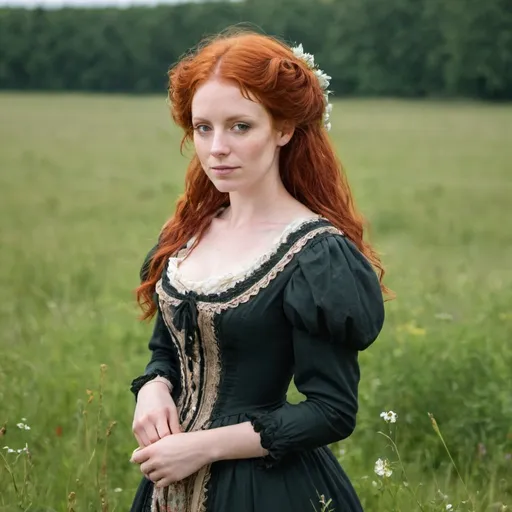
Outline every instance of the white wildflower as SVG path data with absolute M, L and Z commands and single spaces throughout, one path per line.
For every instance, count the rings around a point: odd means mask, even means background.
M 383 460 L 379 458 L 375 463 L 375 467 L 374 469 L 375 473 L 379 476 L 390 477 L 392 474 L 392 469 L 391 469 L 389 461 L 387 459 Z
M 117 488 L 114 489 L 115 494 L 116 493 L 118 493 L 122 492 L 122 488 L 117 487 Z
M 28 444 L 26 443 L 24 448 L 16 450 L 17 453 L 19 454 L 24 453 L 28 453 Z
M 314 56 L 311 54 L 304 52 L 303 46 L 304 45 L 300 44 L 296 47 L 292 48 L 293 54 L 298 58 L 304 61 L 310 69 L 314 69 L 315 65 L 314 60 Z
M 453 509 L 453 508 L 452 504 L 447 504 L 446 506 L 446 510 L 448 511 Z
M 31 428 L 26 424 L 22 423 L 18 423 L 16 426 L 20 429 L 25 430 L 31 430 Z
M 328 75 L 321 70 L 319 69 L 315 69 L 315 74 L 318 80 L 322 89 L 325 90 L 329 87 L 330 83 L 330 81 L 332 77 Z
M 303 46 L 301 42 L 298 46 L 292 48 L 292 51 L 295 56 L 300 59 L 304 55 Z
M 309 68 L 313 69 L 315 65 L 314 61 L 314 57 L 313 55 L 308 53 L 304 53 L 303 58 L 304 62 L 305 61 Z
M 13 449 L 7 446 L 4 446 L 3 449 L 4 449 L 8 452 L 6 453 L 15 453 L 19 454 L 24 453 L 28 453 L 28 444 L 26 443 L 24 448 L 20 449 Z
M 324 92 L 323 97 L 324 97 L 325 107 L 324 114 L 322 119 L 323 125 L 328 132 L 331 128 L 330 118 L 330 114 L 332 111 L 332 104 L 329 103 L 329 95 L 332 91 L 328 90 L 332 77 L 328 75 L 315 64 L 314 55 L 304 52 L 303 45 L 299 44 L 298 46 L 291 48 L 292 51 L 295 57 L 303 61 L 309 69 L 313 71 L 318 81 L 321 88 Z
M 386 423 L 396 423 L 398 415 L 394 412 L 393 411 L 390 411 L 386 412 L 382 412 L 380 415 L 381 419 L 382 417 Z

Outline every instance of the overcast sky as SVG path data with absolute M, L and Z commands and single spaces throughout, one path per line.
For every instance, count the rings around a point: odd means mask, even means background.
M 106 6 L 104 5 L 125 7 L 131 5 L 153 5 L 167 3 L 167 4 L 178 3 L 182 3 L 191 0 L 0 0 L 0 6 L 31 7 L 41 6 L 46 7 L 58 8 L 64 6 L 74 6 L 78 7 L 89 6 Z

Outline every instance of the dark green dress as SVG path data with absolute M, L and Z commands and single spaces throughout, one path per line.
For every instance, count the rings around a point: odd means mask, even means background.
M 149 346 L 152 355 L 144 375 L 132 381 L 132 391 L 136 394 L 143 384 L 157 375 L 166 376 L 174 386 L 172 394 L 177 405 L 182 426 L 187 431 L 215 428 L 250 421 L 261 437 L 262 446 L 269 451 L 268 457 L 216 462 L 165 489 L 156 490 L 146 478 L 141 482 L 132 507 L 133 512 L 312 512 L 320 509 L 319 495 L 332 500 L 331 509 L 337 512 L 355 512 L 363 509 L 347 477 L 327 445 L 348 437 L 354 430 L 358 405 L 357 395 L 359 378 L 358 352 L 368 347 L 378 336 L 384 321 L 383 300 L 377 276 L 369 263 L 352 242 L 324 218 L 318 217 L 298 224 L 241 280 L 209 294 L 189 289 L 174 279 L 168 263 L 156 288 L 159 309 Z M 286 402 L 286 395 L 292 376 L 299 391 L 306 396 L 306 400 L 295 406 Z

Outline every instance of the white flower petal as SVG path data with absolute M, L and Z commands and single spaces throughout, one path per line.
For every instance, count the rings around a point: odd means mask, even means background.
M 304 54 L 303 46 L 302 43 L 297 46 L 293 48 L 292 49 L 293 54 L 298 58 L 302 58 Z
M 314 61 L 314 57 L 312 54 L 306 53 L 302 56 L 302 58 L 310 69 L 313 69 L 315 65 Z
M 375 463 L 374 472 L 379 476 L 390 477 L 393 473 L 388 460 L 383 460 L 379 458 Z
M 308 68 L 312 70 L 317 78 L 320 86 L 324 93 L 324 99 L 326 105 L 323 120 L 323 124 L 328 132 L 331 128 L 331 124 L 329 121 L 329 115 L 332 110 L 332 106 L 329 102 L 329 95 L 330 91 L 328 89 L 332 77 L 328 75 L 320 69 L 315 68 L 315 64 L 314 55 L 305 52 L 302 43 L 291 48 L 293 55 L 304 62 Z
M 390 423 L 396 423 L 397 418 L 398 416 L 395 412 L 391 411 L 387 411 L 389 412 L 382 412 L 380 415 L 380 417 L 384 419 L 385 422 Z

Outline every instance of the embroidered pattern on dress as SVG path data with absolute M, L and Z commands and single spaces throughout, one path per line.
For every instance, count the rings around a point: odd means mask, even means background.
M 214 317 L 223 311 L 247 302 L 270 284 L 285 268 L 307 243 L 319 234 L 328 233 L 343 235 L 341 231 L 333 226 L 322 226 L 306 233 L 293 243 L 276 264 L 250 287 L 229 300 L 223 301 L 196 301 L 200 339 L 195 338 L 193 358 L 189 358 L 185 352 L 185 333 L 175 328 L 173 321 L 173 308 L 183 303 L 182 299 L 172 296 L 163 289 L 162 278 L 156 283 L 156 291 L 158 295 L 164 320 L 176 341 L 181 375 L 181 392 L 177 405 L 181 424 L 185 430 L 189 432 L 208 428 L 217 397 L 221 374 L 219 347 L 215 332 Z M 194 474 L 165 488 L 154 488 L 151 512 L 206 512 L 208 482 L 211 476 L 211 465 L 207 465 Z M 276 251 L 271 256 L 277 256 Z
M 199 311 L 198 318 L 199 332 L 201 333 L 202 343 L 195 339 L 193 358 L 188 358 L 185 354 L 185 334 L 176 329 L 172 321 L 172 313 L 169 307 L 161 307 L 166 327 L 172 332 L 177 343 L 177 349 L 180 366 L 182 392 L 177 403 L 177 407 L 181 425 L 185 431 L 189 432 L 208 428 L 217 397 L 221 373 L 218 345 L 215 334 L 214 317 L 213 313 L 206 311 Z M 178 482 L 173 483 L 165 488 L 154 488 L 152 512 L 205 512 L 207 485 L 210 477 L 209 464 L 196 473 Z M 166 297 L 165 292 L 158 287 L 159 297 Z

